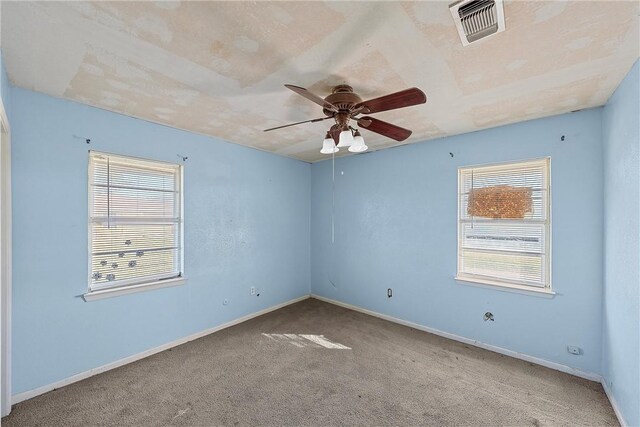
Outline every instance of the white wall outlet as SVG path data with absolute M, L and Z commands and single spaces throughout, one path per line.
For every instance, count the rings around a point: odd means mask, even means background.
M 256 293 L 256 288 L 252 286 L 251 288 L 250 286 L 250 295 L 255 295 Z
M 575 355 L 579 355 L 582 354 L 582 350 L 580 347 L 571 345 L 570 345 L 567 346 L 567 351 L 571 354 Z

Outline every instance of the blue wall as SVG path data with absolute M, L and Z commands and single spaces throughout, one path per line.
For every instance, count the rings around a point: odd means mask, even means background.
M 601 109 L 593 109 L 351 157 L 336 159 L 335 208 L 335 244 L 331 244 L 331 160 L 312 165 L 311 287 L 313 293 L 422 325 L 593 373 L 600 373 L 603 258 L 603 187 Z M 558 294 L 551 299 L 459 284 L 455 281 L 457 250 L 457 168 L 463 166 L 537 158 L 551 156 L 552 194 L 553 288 Z M 582 346 L 584 354 L 577 356 L 568 354 L 567 344 Z M 483 322 L 483 315 L 488 310 L 494 314 L 496 322 Z M 388 299 L 386 290 L 393 287 L 393 298 Z
M 605 279 L 603 321 L 603 375 L 628 425 L 640 425 L 640 137 L 640 66 L 637 62 L 604 108 L 603 120 L 605 190 Z
M 310 168 L 309 164 L 142 121 L 83 105 L 12 88 L 13 248 L 13 393 L 21 393 L 163 344 L 309 293 L 309 234 Z M 177 153 L 189 156 L 184 169 L 185 225 L 185 268 L 187 285 L 89 302 L 77 297 L 87 291 L 87 167 L 89 149 L 174 162 L 178 161 Z M 260 287 L 260 297 L 249 296 L 250 286 Z M 72 135 L 91 137 L 91 147 Z M 231 300 L 227 307 L 222 304 L 224 298 Z

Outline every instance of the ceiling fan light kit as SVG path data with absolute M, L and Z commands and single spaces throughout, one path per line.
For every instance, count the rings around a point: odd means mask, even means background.
M 326 117 L 320 118 L 278 126 L 264 131 L 270 131 L 304 123 L 317 122 L 332 118 L 335 122 L 326 134 L 320 152 L 324 154 L 332 154 L 338 152 L 341 147 L 348 147 L 349 152 L 358 153 L 366 151 L 368 147 L 358 129 L 353 128 L 350 124 L 351 120 L 355 121 L 359 127 L 402 142 L 411 135 L 412 131 L 369 116 L 357 117 L 361 114 L 371 114 L 426 103 L 426 94 L 416 87 L 366 101 L 356 94 L 351 86 L 345 84 L 336 86 L 332 89 L 332 93 L 323 99 L 302 87 L 286 84 L 285 87 L 315 103 L 321 106 Z

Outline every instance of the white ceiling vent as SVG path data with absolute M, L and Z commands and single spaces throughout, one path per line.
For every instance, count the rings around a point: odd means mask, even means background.
M 462 0 L 450 5 L 450 10 L 463 45 L 466 46 L 472 43 L 497 33 L 504 31 L 505 27 L 504 11 L 502 0 Z

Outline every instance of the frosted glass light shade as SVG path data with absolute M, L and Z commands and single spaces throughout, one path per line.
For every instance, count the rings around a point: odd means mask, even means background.
M 323 142 L 323 145 L 321 150 L 320 153 L 325 154 L 329 154 L 338 152 L 340 150 L 336 146 L 333 139 L 331 138 L 325 138 Z
M 339 140 L 337 147 L 347 147 L 351 146 L 354 142 L 354 138 L 351 132 L 351 130 L 345 130 L 340 133 Z
M 354 139 L 354 143 L 349 147 L 349 151 L 354 153 L 358 153 L 366 151 L 368 148 L 365 143 L 363 138 L 357 130 Z

